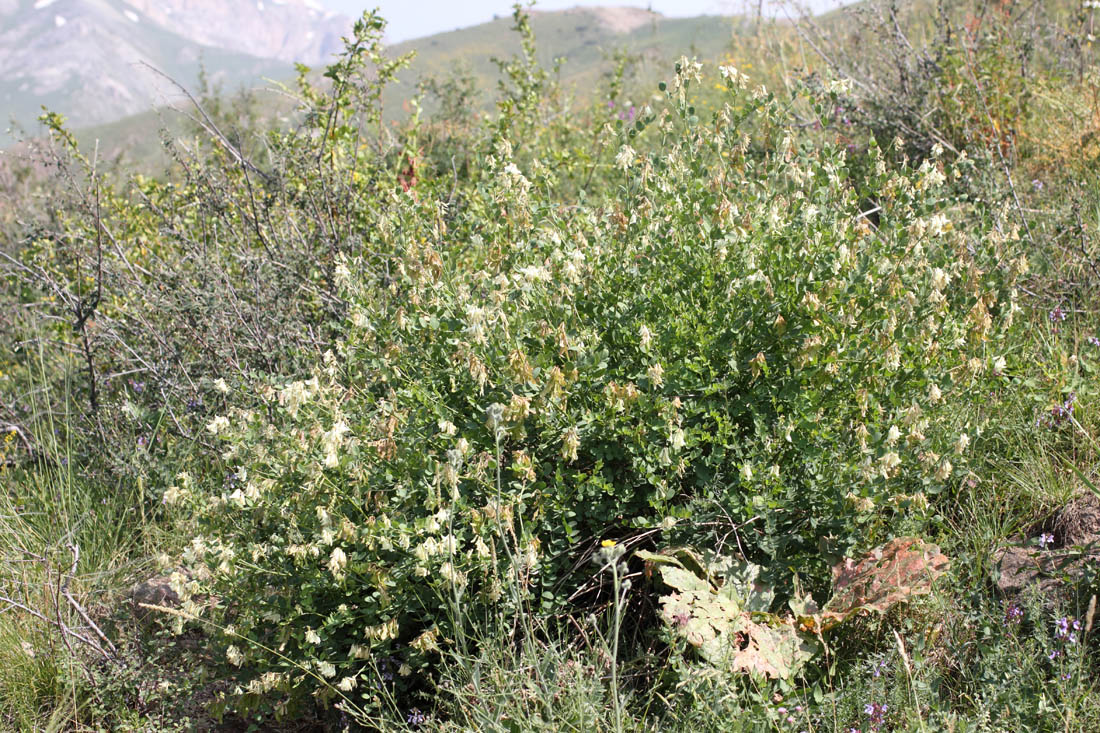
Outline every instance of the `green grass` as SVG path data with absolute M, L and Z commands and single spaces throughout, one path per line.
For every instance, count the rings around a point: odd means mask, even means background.
M 89 683 L 92 671 L 111 667 L 119 657 L 116 644 L 123 644 L 118 623 L 127 624 L 130 611 L 124 599 L 131 580 L 148 572 L 156 549 L 144 515 L 140 487 L 105 483 L 87 476 L 66 438 L 69 426 L 66 414 L 51 414 L 43 395 L 30 394 L 31 413 L 26 423 L 38 446 L 38 458 L 27 462 L 25 454 L 0 472 L 0 593 L 0 725 L 11 730 L 79 730 L 87 707 L 97 693 Z

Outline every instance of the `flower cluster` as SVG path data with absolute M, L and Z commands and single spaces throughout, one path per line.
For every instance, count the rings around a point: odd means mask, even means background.
M 868 719 L 868 723 L 870 731 L 877 731 L 885 724 L 887 712 L 887 705 L 883 703 L 874 702 L 868 703 L 864 707 L 864 712 Z
M 1076 393 L 1071 392 L 1062 403 L 1056 405 L 1050 408 L 1047 414 L 1043 415 L 1036 419 L 1035 427 L 1044 427 L 1052 429 L 1059 428 L 1072 421 L 1074 412 L 1074 408 L 1077 398 Z

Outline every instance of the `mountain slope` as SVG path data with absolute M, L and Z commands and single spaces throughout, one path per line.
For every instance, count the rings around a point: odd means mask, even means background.
M 43 105 L 67 116 L 75 127 L 106 122 L 168 102 L 180 96 L 172 84 L 147 66 L 152 66 L 188 86 L 193 86 L 201 67 L 206 69 L 211 82 L 230 88 L 269 77 L 282 78 L 292 73 L 291 60 L 320 64 L 340 47 L 339 37 L 348 24 L 346 18 L 324 14 L 304 4 L 304 0 L 277 0 L 269 5 L 245 0 L 0 0 L 0 108 L 4 114 L 0 129 L 12 120 L 29 130 Z
M 656 79 L 671 72 L 671 63 L 682 54 L 714 62 L 730 50 L 738 34 L 737 19 L 726 17 L 669 18 L 633 8 L 604 7 L 530 13 L 541 63 L 550 68 L 555 58 L 564 58 L 560 74 L 563 86 L 584 98 L 599 92 L 601 76 L 612 67 L 611 54 L 624 49 L 638 60 L 638 77 Z M 507 58 L 520 51 L 520 42 L 509 17 L 487 23 L 397 44 L 388 50 L 392 56 L 414 51 L 417 57 L 385 94 L 387 119 L 404 117 L 404 104 L 416 93 L 418 83 L 427 77 L 445 80 L 456 75 L 472 77 L 479 91 L 476 104 L 483 109 L 492 103 L 499 73 L 491 58 Z M 117 121 L 85 126 L 75 132 L 84 145 L 98 144 L 101 156 L 111 159 L 120 157 L 144 170 L 154 171 L 166 162 L 157 129 L 166 128 L 171 135 L 184 130 L 183 118 L 171 106 L 187 110 L 190 104 L 176 93 L 173 105 L 164 105 L 155 110 L 145 108 Z M 258 93 L 255 97 L 260 117 L 284 118 L 292 113 L 293 104 L 286 95 Z M 181 72 L 174 77 L 193 88 L 195 73 Z M 278 66 L 267 75 L 280 80 L 290 76 L 289 68 L 280 74 Z M 426 101 L 429 112 L 433 102 Z
M 531 23 L 537 39 L 540 61 L 549 68 L 555 58 L 563 58 L 561 81 L 583 93 L 610 67 L 609 55 L 623 49 L 645 64 L 670 62 L 683 53 L 712 60 L 731 46 L 735 20 L 729 17 L 703 16 L 692 18 L 670 18 L 640 9 L 620 7 L 579 7 L 563 11 L 531 13 Z M 511 18 L 500 18 L 488 23 L 398 44 L 391 49 L 394 55 L 414 51 L 417 55 L 410 69 L 401 75 L 402 86 L 394 91 L 408 97 L 418 79 L 428 76 L 445 78 L 459 72 L 472 76 L 483 90 L 493 88 L 498 75 L 492 57 L 505 58 L 520 52 L 519 36 L 511 31 Z

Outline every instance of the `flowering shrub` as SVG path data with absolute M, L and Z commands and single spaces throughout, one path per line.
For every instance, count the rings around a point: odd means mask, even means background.
M 293 380 L 245 374 L 204 430 L 220 455 L 218 471 L 182 475 L 164 494 L 164 502 L 193 511 L 200 529 L 185 555 L 194 575 L 178 579 L 187 612 L 225 625 L 226 659 L 237 668 L 244 702 L 272 699 L 282 712 L 311 693 L 354 713 L 419 688 L 443 648 L 464 643 L 470 625 L 501 612 L 565 613 L 586 577 L 579 569 L 600 538 L 690 534 L 698 547 L 735 531 L 740 551 L 775 574 L 796 570 L 816 588 L 827 580 L 822 543 L 842 550 L 875 542 L 903 523 L 921 520 L 937 493 L 963 475 L 982 424 L 959 424 L 959 407 L 1005 387 L 1006 356 L 1001 346 L 1017 311 L 1013 285 L 1027 261 L 1013 256 L 1011 236 L 951 223 L 966 208 L 943 185 L 961 169 L 930 158 L 916 168 L 890 169 L 876 147 L 857 162 L 843 148 L 797 144 L 796 119 L 787 105 L 731 67 L 721 70 L 728 102 L 710 121 L 699 120 L 688 90 L 701 79 L 702 65 L 682 58 L 658 108 L 640 109 L 634 124 L 603 132 L 611 165 L 590 171 L 539 146 L 547 128 L 529 92 L 507 103 L 481 143 L 480 163 L 462 177 L 428 169 L 395 179 L 393 155 L 364 159 L 355 127 L 337 125 L 324 153 L 354 182 L 344 220 L 357 222 L 354 247 L 343 247 L 328 274 L 344 313 L 336 342 L 313 371 Z M 874 226 L 859 206 L 872 193 L 882 208 Z M 597 179 L 574 200 L 560 197 L 584 176 Z M 416 127 L 397 167 L 411 171 Z

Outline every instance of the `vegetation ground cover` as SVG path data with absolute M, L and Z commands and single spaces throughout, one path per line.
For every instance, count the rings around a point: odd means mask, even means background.
M 942 3 L 936 16 L 880 3 L 858 9 L 858 23 L 772 27 L 716 65 L 682 55 L 653 86 L 623 53 L 583 106 L 540 63 L 528 16 L 516 9 L 519 54 L 500 61 L 495 113 L 472 116 L 459 78 L 424 85 L 438 99 L 397 127 L 384 117 L 384 92 L 407 60 L 385 56 L 381 19 L 367 13 L 321 84 L 302 71 L 296 124 L 233 129 L 232 106 L 200 110 L 198 134 L 167 144 L 172 166 L 161 176 L 106 176 L 55 116 L 43 155 L 58 171 L 47 187 L 20 186 L 20 206 L 4 217 L 4 485 L 0 711 L 15 729 L 640 730 L 1094 730 L 1100 713 L 1094 688 L 1094 549 L 1067 530 L 1068 511 L 1096 492 L 1097 228 L 1095 72 L 1089 7 Z M 999 580 L 1002 552 L 1014 546 L 1045 570 L 1011 594 Z M 162 574 L 165 593 L 134 608 L 121 601 L 131 583 Z

